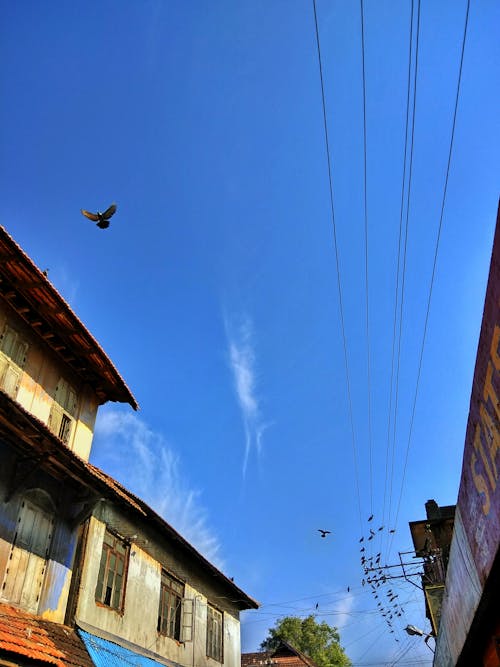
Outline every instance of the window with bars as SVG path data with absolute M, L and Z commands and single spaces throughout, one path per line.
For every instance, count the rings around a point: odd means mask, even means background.
M 95 592 L 95 597 L 96 601 L 106 606 L 119 611 L 123 610 L 124 603 L 125 581 L 129 550 L 129 546 L 116 536 L 106 530 L 104 538 L 102 553 L 97 585 Z
M 161 576 L 160 597 L 157 629 L 159 633 L 177 640 L 181 640 L 181 627 L 182 605 L 184 590 L 184 585 L 170 576 L 165 570 L 162 570 Z
M 210 605 L 207 605 L 207 643 L 206 650 L 207 656 L 212 658 L 222 663 L 223 661 L 223 614 L 215 608 Z

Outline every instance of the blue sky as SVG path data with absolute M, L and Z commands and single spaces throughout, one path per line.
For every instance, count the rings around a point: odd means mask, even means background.
M 0 220 L 65 296 L 114 361 L 142 406 L 136 415 L 126 406 L 108 405 L 101 410 L 91 459 L 144 497 L 263 606 L 243 616 L 242 650 L 256 650 L 277 616 L 314 613 L 340 628 L 342 641 L 354 664 L 429 664 L 430 652 L 418 638 L 409 638 L 400 629 L 409 622 L 427 629 L 420 590 L 396 581 L 406 611 L 393 637 L 362 580 L 358 539 L 369 532 L 368 516 L 373 510 L 383 562 L 392 563 L 412 544 L 406 522 L 423 517 L 427 498 L 446 505 L 456 501 L 473 370 L 498 201 L 500 5 L 493 0 L 475 0 L 471 4 L 453 152 L 423 361 L 411 439 L 409 429 L 446 171 L 466 2 L 422 0 L 413 160 L 395 440 L 388 436 L 394 306 L 403 161 L 410 2 L 365 0 L 368 265 L 370 387 L 367 380 L 363 146 L 363 109 L 359 2 L 317 0 L 332 166 L 332 177 L 354 434 L 350 422 L 331 217 L 313 5 L 307 0 L 57 2 L 3 2 L 0 35 Z M 81 216 L 79 209 L 102 210 L 115 200 L 119 208 L 108 230 L 99 230 Z M 407 451 L 408 466 L 398 511 L 398 502 Z M 334 531 L 326 540 L 319 539 L 318 527 Z M 358 474 L 353 467 L 353 442 L 357 452 Z M 371 440 L 368 425 L 368 396 L 371 404 Z M 386 530 L 397 528 L 392 546 Z

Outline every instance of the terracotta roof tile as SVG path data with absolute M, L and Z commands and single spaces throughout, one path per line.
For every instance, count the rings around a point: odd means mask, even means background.
M 53 331 L 59 333 L 63 337 L 65 345 L 81 354 L 88 364 L 101 379 L 105 386 L 102 399 L 129 403 L 134 409 L 138 410 L 138 404 L 127 385 L 112 362 L 97 341 L 77 316 L 72 309 L 44 274 L 10 235 L 4 227 L 0 225 L 0 244 L 1 274 L 30 305 L 34 312 L 38 312 L 42 305 L 44 318 Z
M 81 639 L 72 628 L 45 620 L 37 616 L 33 616 L 8 605 L 0 604 L 0 650 L 61 667 L 93 667 L 93 664 Z

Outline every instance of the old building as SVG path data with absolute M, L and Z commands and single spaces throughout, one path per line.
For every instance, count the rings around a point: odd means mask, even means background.
M 20 655 L 31 664 L 73 664 L 61 657 L 66 649 L 89 656 L 135 654 L 152 663 L 240 667 L 240 610 L 258 607 L 256 602 L 211 564 L 149 506 L 88 461 L 98 406 L 108 401 L 121 401 L 137 408 L 136 400 L 102 349 L 44 275 L 4 230 L 0 228 L 0 535 L 0 618 L 16 619 L 4 625 L 0 638 L 0 664 L 22 664 Z M 35 656 L 31 638 L 41 632 L 55 648 Z M 62 637 L 71 637 L 71 643 L 57 649 Z
M 317 667 L 316 663 L 310 658 L 284 640 L 280 640 L 279 644 L 275 649 L 271 651 L 251 653 L 245 653 L 241 655 L 241 667 Z
M 468 419 L 466 429 L 462 471 L 455 515 L 453 536 L 450 551 L 434 663 L 436 667 L 500 666 L 500 493 L 499 475 L 500 463 L 500 216 L 499 208 L 473 379 Z
M 410 522 L 409 525 L 416 556 L 423 559 L 423 565 L 422 588 L 424 592 L 426 605 L 426 615 L 430 620 L 434 635 L 437 634 L 440 618 L 445 579 L 453 533 L 455 506 L 438 506 L 435 500 L 428 500 L 425 505 L 426 513 L 426 519 Z

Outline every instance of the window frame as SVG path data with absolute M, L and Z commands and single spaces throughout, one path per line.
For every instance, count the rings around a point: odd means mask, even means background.
M 98 606 L 113 610 L 121 614 L 124 610 L 125 600 L 126 585 L 130 552 L 130 544 L 118 535 L 107 528 L 106 527 L 103 540 L 100 563 L 94 595 L 95 601 Z M 117 573 L 121 578 L 120 587 L 118 591 L 118 601 L 115 603 Z M 113 574 L 112 586 L 105 585 L 105 581 L 109 583 L 110 570 Z M 118 564 L 121 560 L 123 563 L 122 572 L 118 574 Z M 114 556 L 115 568 L 110 567 Z M 101 586 L 100 594 L 98 596 L 98 590 Z
M 162 636 L 168 637 L 177 641 L 181 641 L 182 629 L 183 603 L 185 592 L 185 584 L 171 575 L 164 567 L 161 568 L 160 591 L 160 596 L 158 610 L 157 632 Z M 172 611 L 174 617 L 172 620 Z
M 224 613 L 219 609 L 213 605 L 207 602 L 206 653 L 207 657 L 212 659 L 222 664 L 224 661 Z M 214 632 L 214 625 L 216 628 L 216 632 Z
M 73 385 L 64 378 L 60 377 L 54 393 L 54 397 L 49 416 L 48 424 L 49 428 L 65 445 L 70 446 L 76 420 L 76 415 L 78 408 L 78 395 Z M 61 396 L 65 396 L 65 400 L 61 400 Z
M 24 335 L 8 324 L 6 324 L 0 336 L 0 386 L 14 401 L 17 397 L 30 345 Z M 15 383 L 13 387 L 9 387 L 7 378 L 10 372 L 15 377 Z

